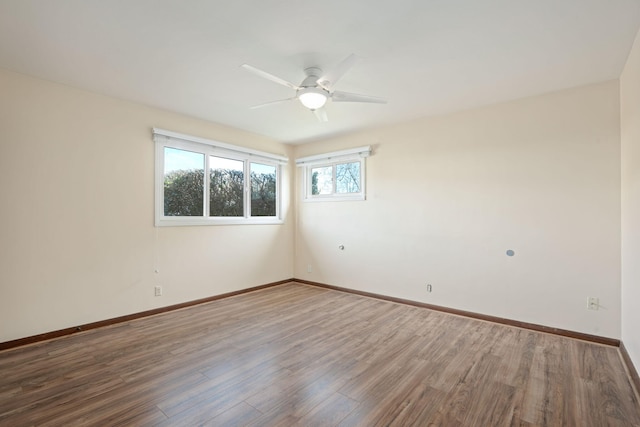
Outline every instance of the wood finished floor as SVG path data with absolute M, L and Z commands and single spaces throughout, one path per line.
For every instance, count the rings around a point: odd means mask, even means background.
M 120 425 L 125 426 L 385 426 L 640 426 L 640 406 L 632 390 L 616 348 L 456 316 L 301 284 L 286 284 L 193 307 L 0 353 L 0 426 Z

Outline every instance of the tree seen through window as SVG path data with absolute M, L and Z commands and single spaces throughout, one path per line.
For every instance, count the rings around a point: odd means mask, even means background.
M 202 154 L 171 148 L 165 148 L 164 200 L 164 216 L 202 216 L 204 207 L 204 158 Z M 209 216 L 214 217 L 244 217 L 244 194 L 245 182 L 244 161 L 213 156 L 209 156 Z M 250 163 L 250 187 L 251 203 L 250 216 L 276 217 L 276 199 L 277 185 L 276 166 L 256 163 Z

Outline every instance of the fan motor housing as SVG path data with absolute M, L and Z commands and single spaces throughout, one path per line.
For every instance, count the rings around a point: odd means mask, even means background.
M 299 86 L 302 88 L 309 87 L 314 87 L 318 86 L 318 80 L 320 75 L 322 75 L 322 69 L 315 67 L 311 67 L 304 70 L 307 76 L 302 82 Z

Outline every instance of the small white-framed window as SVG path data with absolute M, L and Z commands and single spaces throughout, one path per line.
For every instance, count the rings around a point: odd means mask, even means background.
M 155 226 L 242 224 L 272 224 L 283 223 L 280 215 L 281 167 L 288 161 L 285 157 L 211 140 L 154 128 L 153 133 L 156 150 L 155 195 Z
M 365 159 L 371 154 L 371 147 L 367 146 L 354 149 L 339 151 L 296 159 L 296 164 L 304 169 L 304 201 L 365 200 Z

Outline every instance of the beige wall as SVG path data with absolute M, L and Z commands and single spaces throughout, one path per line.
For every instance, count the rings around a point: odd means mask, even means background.
M 210 123 L 0 70 L 0 174 L 0 342 L 280 280 L 295 277 L 597 335 L 620 338 L 620 103 L 618 82 L 613 81 L 469 111 L 371 130 L 292 148 L 265 138 Z M 153 144 L 150 130 L 154 126 L 288 156 L 292 159 L 285 175 L 285 223 L 281 225 L 174 227 L 153 227 Z M 299 198 L 300 172 L 293 169 L 293 155 L 302 156 L 372 144 L 375 152 L 367 161 L 367 201 L 304 203 Z M 623 112 L 628 111 L 625 101 L 637 109 L 637 90 L 623 79 Z M 586 310 L 587 296 L 600 297 L 601 310 Z M 629 308 L 623 325 L 638 324 Z M 631 126 L 623 124 L 623 134 L 637 128 L 637 111 Z M 163 285 L 164 297 L 153 297 L 154 285 Z M 515 249 L 515 257 L 506 257 L 506 249 Z M 433 293 L 426 293 L 425 284 L 433 284 Z M 291 197 L 298 198 L 295 216 Z
M 620 338 L 620 165 L 619 82 L 612 81 L 479 109 L 382 128 L 295 147 L 297 157 L 370 144 L 374 145 L 374 153 L 367 161 L 367 201 L 302 203 L 298 188 L 295 277 L 361 290 L 612 338 Z M 601 306 L 599 311 L 587 310 L 587 297 L 599 297 Z M 433 285 L 433 293 L 426 293 L 426 283 Z M 505 256 L 508 249 L 515 250 L 515 257 Z M 300 189 L 302 175 L 298 169 L 297 184 Z
M 285 175 L 284 207 L 285 223 L 281 225 L 175 227 L 154 228 L 154 148 L 150 128 L 157 127 L 283 155 L 290 155 L 288 146 L 258 136 L 160 110 L 102 96 L 0 70 L 0 326 L 0 342 L 245 288 L 292 277 L 292 262 L 294 225 L 290 189 L 292 166 L 287 167 Z M 163 297 L 153 297 L 154 285 L 163 285 Z
M 640 370 L 640 208 L 640 31 L 636 38 L 634 46 L 620 79 L 621 105 L 622 184 L 622 339 L 634 363 L 636 369 Z

